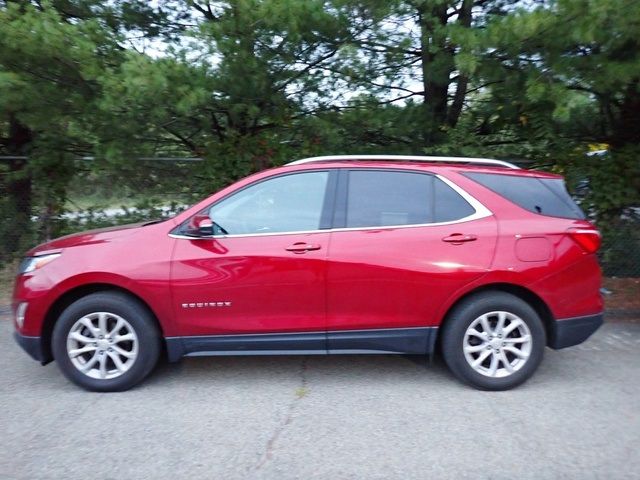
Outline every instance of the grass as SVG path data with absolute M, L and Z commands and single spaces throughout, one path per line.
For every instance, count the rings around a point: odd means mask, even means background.
M 120 208 L 124 207 L 129 208 L 135 207 L 137 202 L 136 199 L 123 197 L 109 197 L 96 195 L 94 196 L 89 196 L 77 197 L 66 201 L 65 208 L 70 211 L 87 210 L 92 208 L 97 209 Z
M 12 293 L 15 274 L 17 266 L 16 262 L 13 262 L 6 265 L 2 268 L 0 268 L 0 306 L 6 306 L 10 304 L 11 300 Z
M 308 389 L 305 387 L 301 387 L 296 390 L 295 394 L 298 399 L 301 399 L 308 395 Z

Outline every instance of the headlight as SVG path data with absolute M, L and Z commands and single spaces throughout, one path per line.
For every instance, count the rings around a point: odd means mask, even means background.
M 20 264 L 18 271 L 18 275 L 32 272 L 40 268 L 49 263 L 57 258 L 61 255 L 59 252 L 54 254 L 50 254 L 32 257 L 28 257 L 24 259 Z

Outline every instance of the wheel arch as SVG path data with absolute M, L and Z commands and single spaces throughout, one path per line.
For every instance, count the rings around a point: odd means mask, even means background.
M 135 300 L 148 310 L 156 324 L 162 336 L 164 336 L 164 332 L 163 327 L 157 316 L 147 302 L 138 295 L 127 289 L 117 285 L 106 283 L 92 283 L 78 286 L 66 291 L 53 302 L 45 315 L 42 328 L 41 339 L 41 344 L 43 356 L 42 365 L 47 364 L 53 360 L 53 356 L 51 347 L 51 343 L 54 325 L 59 317 L 66 308 L 77 300 L 91 294 L 102 292 L 119 292 L 124 294 Z
M 555 319 L 550 308 L 542 298 L 534 292 L 526 288 L 519 285 L 508 283 L 492 283 L 483 285 L 467 292 L 455 301 L 447 310 L 442 318 L 436 343 L 438 350 L 440 347 L 441 337 L 440 333 L 450 317 L 450 313 L 463 301 L 473 296 L 481 293 L 494 291 L 497 292 L 503 292 L 511 294 L 521 299 L 531 306 L 539 316 L 543 324 L 548 344 L 553 332 L 553 323 Z

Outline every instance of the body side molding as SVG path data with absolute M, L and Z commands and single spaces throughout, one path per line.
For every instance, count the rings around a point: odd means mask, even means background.
M 433 354 L 438 327 L 411 327 L 409 328 L 352 330 L 345 331 L 251 334 L 232 334 L 207 336 L 165 337 L 169 362 L 175 362 L 185 356 L 273 355 L 347 354 L 359 353 L 378 354 Z

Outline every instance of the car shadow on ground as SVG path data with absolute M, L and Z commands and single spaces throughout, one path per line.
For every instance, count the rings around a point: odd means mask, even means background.
M 462 384 L 450 372 L 441 356 L 437 355 L 431 360 L 424 356 L 390 355 L 337 355 L 333 356 L 314 355 L 310 356 L 246 356 L 188 357 L 177 363 L 162 361 L 140 388 L 163 389 L 175 385 L 185 388 L 212 386 L 223 388 L 233 388 L 243 385 L 248 387 L 268 385 L 275 381 L 283 384 L 299 382 L 302 377 L 317 386 L 326 387 L 342 386 L 346 388 L 385 384 L 394 384 L 399 388 L 407 386 L 430 386 L 448 392 L 477 391 L 472 387 Z M 598 375 L 587 368 L 581 369 L 581 375 L 576 379 L 576 365 L 585 360 L 598 362 L 591 352 L 574 349 L 559 351 L 546 349 L 544 358 L 536 374 L 523 385 L 515 390 L 544 389 L 559 389 L 563 391 L 583 388 L 591 382 L 599 381 Z
M 145 381 L 145 385 L 160 385 L 164 382 L 176 380 L 183 382 L 193 383 L 242 379 L 250 382 L 271 379 L 275 376 L 285 379 L 293 379 L 298 377 L 302 370 L 308 375 L 349 379 L 362 379 L 393 380 L 404 379 L 414 381 L 419 378 L 425 381 L 443 380 L 454 381 L 441 358 L 437 357 L 431 360 L 424 356 L 410 355 L 342 355 L 328 356 L 322 355 L 300 356 L 292 355 L 266 356 L 229 356 L 187 357 L 176 363 L 169 363 L 165 360 L 161 361 L 149 379 Z

